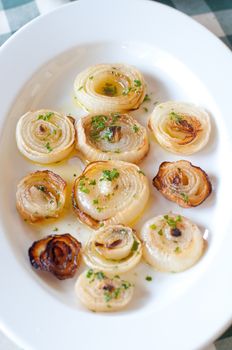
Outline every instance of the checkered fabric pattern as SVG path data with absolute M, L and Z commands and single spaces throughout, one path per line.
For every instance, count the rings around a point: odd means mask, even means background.
M 175 8 L 187 14 L 206 27 L 223 41 L 227 45 L 232 49 L 232 0 L 156 0 L 159 2 Z M 0 0 L 0 45 L 4 43 L 12 34 L 25 24 L 40 14 L 46 13 L 59 6 L 74 0 Z M 215 343 L 215 346 L 210 347 L 208 350 L 232 350 L 232 326 Z M 6 339 L 0 340 L 0 349 L 18 349 L 8 344 L 7 346 Z

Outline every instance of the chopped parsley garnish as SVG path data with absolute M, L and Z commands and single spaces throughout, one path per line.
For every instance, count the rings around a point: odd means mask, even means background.
M 183 119 L 182 116 L 174 112 L 170 112 L 169 115 L 170 119 L 173 121 L 178 123 Z
M 45 192 L 46 189 L 45 186 L 39 185 L 38 184 L 37 189 L 43 192 Z
M 79 184 L 79 188 L 81 192 L 83 192 L 87 194 L 90 192 L 88 188 L 85 187 L 85 181 L 84 180 L 80 180 Z
M 143 110 L 146 112 L 148 112 L 148 108 L 147 107 L 143 107 Z
M 53 230 L 54 232 L 58 231 L 58 228 L 56 226 Z
M 136 134 L 139 130 L 139 127 L 135 124 L 133 126 L 133 130 Z
M 100 181 L 106 180 L 111 181 L 112 181 L 117 178 L 118 178 L 120 174 L 119 173 L 117 169 L 113 168 L 112 172 L 111 170 L 103 170 L 102 173 L 103 175 L 101 179 L 100 177 Z
M 93 128 L 94 129 L 99 131 L 104 129 L 106 125 L 106 121 L 108 120 L 108 117 L 104 115 L 99 115 L 92 117 L 91 124 Z
M 96 272 L 95 275 L 98 280 L 101 280 L 105 278 L 105 276 L 103 272 L 99 271 L 100 272 Z
M 134 240 L 131 250 L 133 252 L 137 250 L 139 245 L 139 244 L 137 240 Z
M 163 232 L 161 228 L 158 232 L 158 233 L 161 237 L 163 234 Z
M 164 218 L 169 226 L 172 228 L 176 228 L 176 224 L 182 220 L 180 215 L 179 215 L 174 219 L 168 216 L 169 215 L 164 215 Z
M 130 86 L 128 89 L 128 87 L 124 89 L 122 93 L 122 95 L 128 95 L 132 89 Z
M 80 86 L 78 90 L 79 92 L 82 88 L 83 90 L 83 86 Z
M 127 281 L 123 281 L 122 283 L 122 287 L 125 289 L 129 289 L 127 288 L 131 287 L 131 283 Z
M 145 280 L 146 278 L 146 281 L 150 281 L 148 282 L 152 281 L 152 277 L 150 276 L 146 276 Z
M 87 279 L 88 278 L 92 277 L 93 273 L 94 273 L 93 270 L 94 269 L 89 269 L 86 274 Z
M 38 120 L 40 120 L 49 121 L 52 115 L 54 115 L 54 113 L 53 112 L 49 112 L 44 115 L 39 115 L 37 119 Z
M 93 78 L 93 76 L 90 76 L 89 79 L 92 80 Z
M 111 130 L 108 128 L 107 127 L 106 131 L 105 131 L 103 136 L 102 139 L 104 139 L 110 142 L 112 140 L 113 136 L 113 130 Z
M 134 80 L 134 83 L 136 87 L 140 87 L 142 84 L 140 80 Z
M 95 205 L 99 203 L 98 199 L 94 199 L 93 202 L 94 206 Z
M 189 200 L 188 194 L 187 196 L 185 193 L 180 193 L 180 194 L 183 198 L 183 199 L 186 204 Z
M 147 93 L 144 98 L 143 102 L 150 101 L 151 99 Z
M 48 152 L 50 152 L 54 149 L 52 149 L 49 142 L 48 141 L 45 145 L 46 149 L 47 147 Z
M 98 212 L 100 212 L 105 208 L 99 207 L 96 208 Z
M 138 170 L 138 173 L 141 174 L 145 176 L 145 174 L 142 170 Z
M 94 179 L 95 180 L 90 180 L 89 183 L 89 185 L 94 185 L 92 186 L 96 185 L 96 180 Z
M 57 131 L 55 128 L 53 131 L 54 136 L 55 134 L 56 136 Z
M 110 83 L 105 83 L 105 86 L 103 86 L 102 90 L 104 94 L 105 95 L 113 97 L 114 96 L 117 94 L 117 90 L 116 86 Z
M 150 228 L 153 230 L 154 230 L 158 227 L 154 224 L 153 224 L 149 226 L 151 227 Z
M 180 247 L 178 246 L 177 246 L 174 251 L 176 253 L 180 253 L 181 251 Z

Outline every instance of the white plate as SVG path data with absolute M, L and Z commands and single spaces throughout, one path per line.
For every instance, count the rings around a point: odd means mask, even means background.
M 83 0 L 61 8 L 45 16 L 38 18 L 18 32 L 1 48 L 0 57 L 1 96 L 0 113 L 1 142 L 0 147 L 0 181 L 1 185 L 0 206 L 1 215 L 0 262 L 1 289 L 0 308 L 1 328 L 16 342 L 24 348 L 37 350 L 53 348 L 57 350 L 70 348 L 95 349 L 110 348 L 110 350 L 152 348 L 163 350 L 170 349 L 188 350 L 199 348 L 213 341 L 230 324 L 232 308 L 232 289 L 231 268 L 232 264 L 231 205 L 231 132 L 232 128 L 231 107 L 232 56 L 229 50 L 209 32 L 186 16 L 168 7 L 148 1 L 103 0 L 91 1 Z M 208 146 L 197 154 L 186 158 L 207 171 L 215 188 L 209 199 L 197 208 L 184 210 L 163 198 L 151 185 L 151 200 L 143 217 L 135 227 L 140 228 L 143 221 L 155 215 L 171 210 L 187 216 L 192 219 L 208 232 L 208 249 L 199 263 L 188 271 L 178 274 L 163 274 L 154 272 L 144 264 L 137 268 L 137 288 L 134 300 L 128 309 L 114 314 L 95 314 L 84 309 L 74 298 L 73 287 L 75 279 L 61 282 L 47 275 L 33 271 L 28 261 L 27 250 L 31 243 L 45 234 L 50 234 L 55 225 L 59 227 L 59 232 L 69 232 L 84 240 L 85 232 L 83 226 L 76 221 L 72 213 L 64 221 L 49 222 L 47 226 L 32 227 L 21 220 L 15 209 L 15 191 L 18 180 L 30 170 L 40 168 L 22 157 L 17 150 L 15 140 L 15 125 L 20 115 L 29 109 L 50 108 L 73 113 L 77 118 L 82 113 L 75 105 L 73 99 L 73 81 L 77 73 L 91 64 L 102 62 L 123 62 L 135 65 L 143 72 L 148 83 L 148 92 L 152 92 L 152 102 L 173 99 L 194 102 L 206 108 L 212 116 L 213 132 Z M 151 181 L 161 161 L 181 159 L 159 148 L 155 142 L 151 140 L 151 152 L 141 165 Z M 81 171 L 81 164 L 77 158 L 69 161 L 71 171 L 67 172 L 67 165 L 57 166 L 56 170 L 67 178 Z M 147 115 L 142 108 L 134 113 L 141 123 L 146 124 Z M 154 276 L 151 283 L 145 281 L 146 273 Z M 153 103 L 147 105 L 150 112 Z

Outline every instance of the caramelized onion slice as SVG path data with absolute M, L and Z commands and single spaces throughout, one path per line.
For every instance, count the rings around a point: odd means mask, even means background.
M 84 252 L 84 260 L 87 265 L 92 268 L 98 269 L 105 272 L 112 273 L 123 273 L 130 270 L 138 264 L 141 258 L 142 253 L 142 249 L 141 244 L 131 228 L 120 225 L 109 225 L 111 226 L 104 227 L 98 230 L 96 233 L 89 241 L 86 245 Z
M 133 164 L 120 161 L 99 161 L 88 164 L 81 176 L 77 178 L 74 184 L 72 194 L 72 201 L 74 210 L 79 220 L 93 228 L 96 229 L 103 225 L 117 224 L 121 223 L 126 225 L 134 220 L 142 211 L 149 197 L 149 191 L 148 180 L 139 167 Z
M 168 151 L 179 154 L 184 154 L 186 155 L 196 153 L 206 145 L 209 139 L 211 128 L 210 118 L 207 112 L 203 109 L 198 107 L 193 104 L 169 101 L 160 104 L 155 107 L 149 121 L 149 125 L 155 136 L 159 144 Z
M 78 74 L 74 83 L 74 89 L 77 100 L 80 104 L 82 106 L 89 111 L 100 113 L 105 111 L 112 112 L 120 112 L 135 109 L 137 109 L 143 101 L 145 94 L 145 84 L 143 76 L 135 67 L 123 64 L 99 64 L 90 67 Z
M 67 233 L 60 235 L 51 235 L 47 237 L 33 243 L 29 250 L 29 258 L 31 263 L 34 268 L 39 270 L 51 272 L 53 274 L 59 279 L 61 280 L 73 277 L 76 271 L 79 266 L 81 257 L 81 243 L 72 236 Z
M 130 301 L 133 295 L 134 287 L 129 281 L 123 280 L 116 274 L 113 278 L 108 276 L 101 271 L 97 270 L 89 269 L 81 274 L 77 280 L 75 287 L 75 291 L 77 296 L 82 303 L 89 309 L 93 311 L 99 311 L 103 312 L 116 311 L 121 309 L 125 307 Z
M 153 185 L 168 199 L 174 202 L 183 207 L 188 208 L 197 206 L 201 204 L 210 194 L 212 190 L 212 186 L 207 174 L 199 167 L 193 165 L 189 162 L 184 160 L 173 162 L 164 162 L 160 165 L 159 170 L 157 174 L 153 180 Z
M 158 270 L 166 272 L 179 272 L 188 269 L 198 261 L 202 255 L 204 250 L 204 240 L 198 227 L 188 219 L 182 216 L 170 213 L 166 215 L 160 215 L 147 221 L 142 228 L 141 233 L 141 238 L 144 242 L 143 251 L 143 255 L 146 261 Z
M 149 150 L 149 143 L 146 129 L 141 125 L 131 116 L 127 114 L 113 113 L 103 113 L 105 114 L 89 115 L 79 120 L 76 126 L 77 134 L 77 149 L 81 151 L 85 158 L 90 161 L 102 160 L 106 160 L 110 159 L 115 160 L 120 160 L 137 163 L 143 159 Z
M 54 163 L 67 157 L 74 147 L 75 139 L 75 134 L 74 121 L 72 117 L 67 117 L 62 115 L 57 112 L 45 109 L 34 111 L 35 112 L 30 111 L 23 115 L 18 121 L 16 129 L 16 139 L 18 148 L 23 155 L 32 161 L 44 164 Z
M 58 217 L 61 213 L 64 207 L 66 195 L 66 182 L 58 175 L 48 170 L 43 171 L 38 171 L 29 174 L 22 179 L 19 183 L 17 187 L 16 198 L 16 205 L 18 210 L 20 214 L 24 219 L 29 221 L 34 222 L 48 218 L 54 217 Z

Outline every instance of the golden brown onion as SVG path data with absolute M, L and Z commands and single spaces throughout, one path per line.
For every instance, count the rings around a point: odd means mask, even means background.
M 145 94 L 145 84 L 143 76 L 135 67 L 123 64 L 98 64 L 88 68 L 77 75 L 74 84 L 74 89 L 77 100 L 80 104 L 82 106 L 89 111 L 100 113 L 105 111 L 112 112 L 120 112 L 135 109 L 137 109 L 143 101 Z
M 67 233 L 68 234 L 56 235 L 51 235 L 47 237 L 33 243 L 29 250 L 29 258 L 31 263 L 34 268 L 39 270 L 51 272 L 53 274 L 59 279 L 61 280 L 73 277 L 76 271 L 79 266 L 81 257 L 81 243 L 74 238 L 74 237 Z
M 81 176 L 76 179 L 73 187 L 72 200 L 74 210 L 80 220 L 91 227 L 96 229 L 103 225 L 116 224 L 127 224 L 131 222 L 141 213 L 145 206 L 149 196 L 149 191 L 148 180 L 139 167 L 133 164 L 120 161 L 99 161 L 88 164 Z
M 157 174 L 153 180 L 153 185 L 168 199 L 174 202 L 183 207 L 187 208 L 194 207 L 199 205 L 211 194 L 212 188 L 210 181 L 207 174 L 200 168 L 191 164 L 190 162 L 183 160 L 173 162 L 164 162 L 160 165 L 159 170 Z
M 45 218 L 58 217 L 61 213 L 64 207 L 66 195 L 66 182 L 58 175 L 48 170 L 43 171 L 38 171 L 29 174 L 22 179 L 19 183 L 17 187 L 16 198 L 16 205 L 18 210 L 20 214 L 24 219 L 29 221 L 34 222 L 45 219 Z
M 103 113 L 105 114 L 89 115 L 83 118 L 80 118 L 76 126 L 77 134 L 77 149 L 81 151 L 85 158 L 90 161 L 114 159 L 137 163 L 145 157 L 149 149 L 149 144 L 146 129 L 141 125 L 131 116 L 127 114 L 113 113 Z

